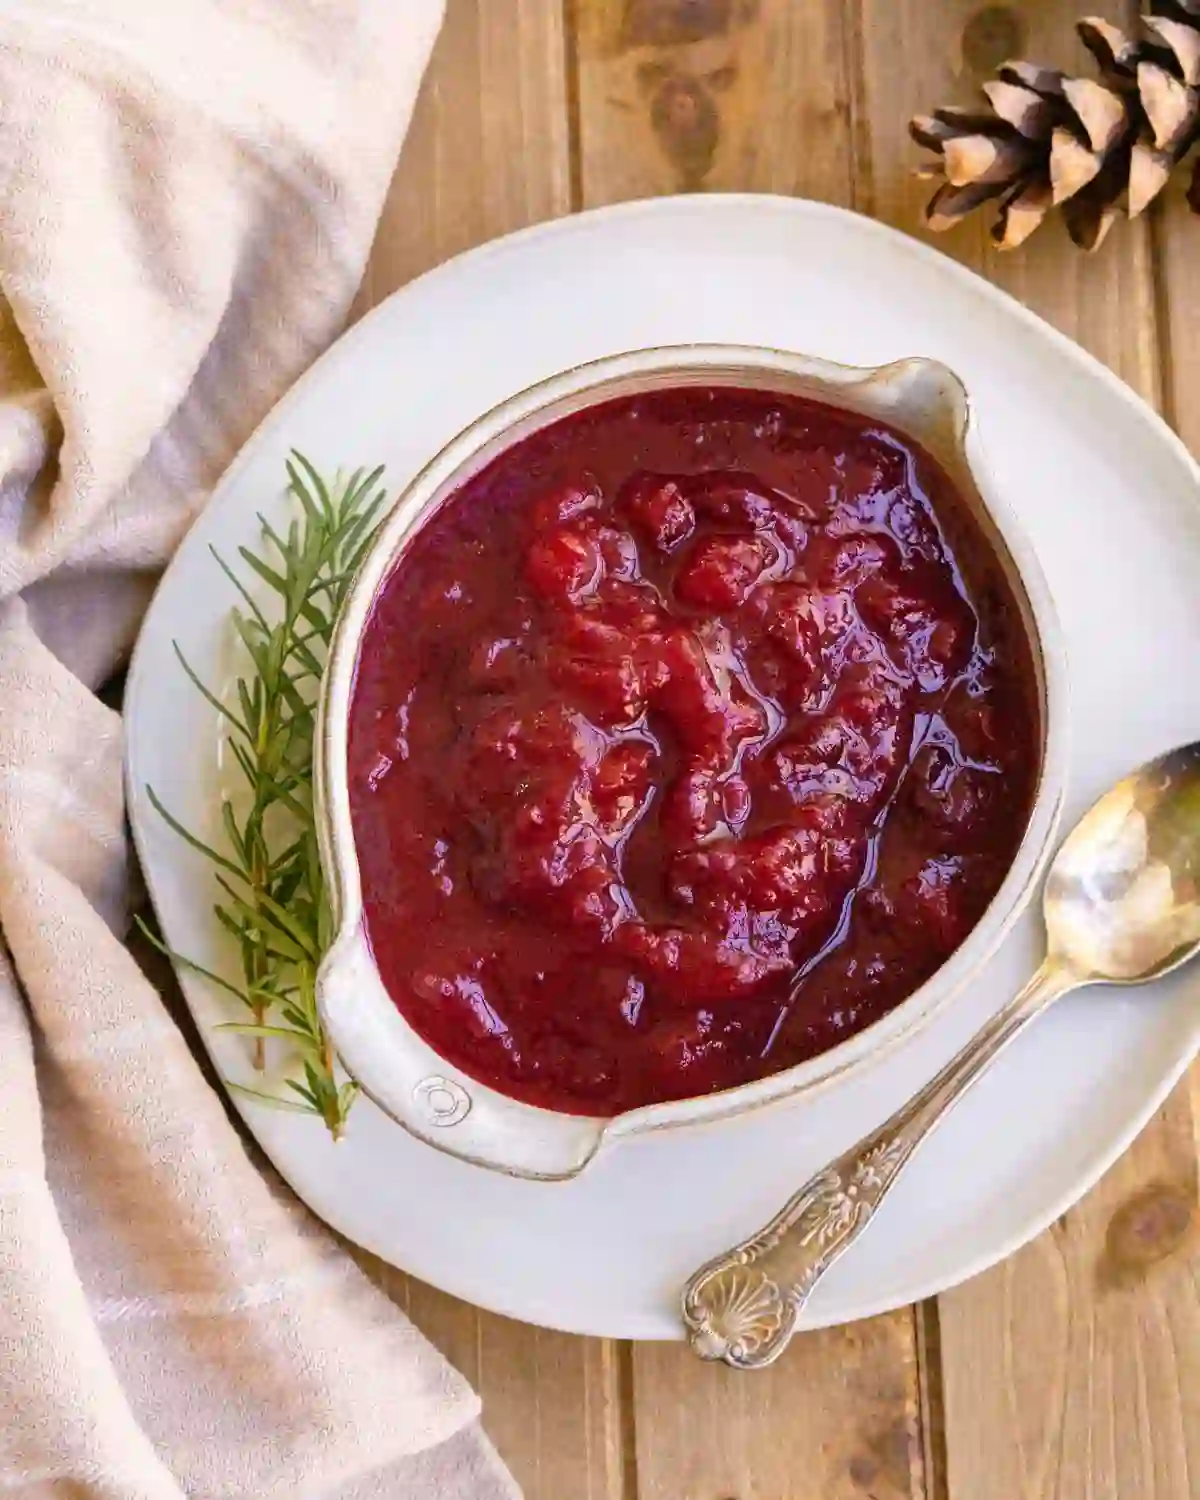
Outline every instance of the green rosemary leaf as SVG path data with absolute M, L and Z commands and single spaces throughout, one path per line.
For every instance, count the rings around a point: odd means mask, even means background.
M 286 626 L 293 627 L 296 612 L 313 624 L 316 612 L 310 598 L 305 600 L 294 613 L 291 607 L 291 586 L 304 561 L 300 546 L 298 524 L 294 522 L 290 526 L 287 540 L 282 539 L 260 515 L 264 535 L 279 552 L 285 571 L 282 575 L 245 548 L 240 549 L 245 561 L 284 597 L 287 610 Z
M 247 781 L 252 788 L 256 783 L 259 773 L 251 758 L 250 753 L 237 741 L 231 740 L 227 742 L 235 758 Z
M 256 900 L 265 906 L 252 905 L 218 875 L 217 882 L 226 893 L 241 919 L 243 938 L 260 945 L 271 956 L 299 963 L 312 960 L 312 951 L 306 943 L 297 941 L 287 928 L 276 921 L 274 914 L 265 909 L 266 896 L 262 890 L 256 891 Z
M 374 497 L 366 508 L 351 524 L 346 530 L 342 540 L 343 555 L 349 555 L 356 551 L 362 539 L 374 532 L 377 517 L 386 499 L 386 492 L 380 491 Z
M 308 1107 L 314 1112 L 321 1113 L 321 1103 L 318 1095 L 294 1079 L 289 1078 L 284 1081 L 286 1087 L 292 1090 L 307 1103 Z
M 312 817 L 312 810 L 293 794 L 287 783 L 264 777 L 263 786 L 271 791 L 272 799 L 274 803 L 287 809 L 293 816 L 302 821 Z M 293 785 L 298 784 L 293 777 Z
M 186 957 L 165 943 L 161 938 L 140 916 L 135 916 L 135 924 L 144 937 L 160 952 L 175 964 L 205 979 L 237 999 L 248 1008 L 253 1008 L 251 999 L 249 995 L 214 972 Z
M 292 450 L 287 466 L 288 473 L 295 491 L 302 493 L 305 487 L 298 474 L 297 470 L 302 470 L 318 500 L 327 525 L 333 526 L 335 517 L 327 486 L 321 476 L 307 458 L 297 450 Z M 353 493 L 354 475 L 346 485 L 347 492 Z
M 235 628 L 252 660 L 261 680 L 272 683 L 275 675 L 271 658 L 273 638 L 269 636 L 265 641 L 250 628 L 245 617 L 234 610 L 231 615 Z
M 298 862 L 303 859 L 305 850 L 306 833 L 299 833 L 291 843 L 278 850 L 273 856 L 271 869 L 273 874 L 278 877 L 295 868 Z
M 373 539 L 373 532 L 365 537 L 351 555 L 348 561 L 348 570 L 351 576 L 357 573 Z
M 337 601 L 352 577 L 352 572 L 345 570 L 323 577 L 313 592 L 320 594 L 327 594 Z
M 311 529 L 327 526 L 329 522 L 329 517 L 322 513 L 316 500 L 304 484 L 299 481 L 298 477 L 294 477 L 290 488 L 292 493 L 299 502 L 309 523 Z M 295 471 L 289 467 L 289 471 L 295 476 Z
M 303 554 L 301 546 L 301 530 L 299 518 L 293 518 L 289 523 L 285 548 L 285 556 L 292 570 L 293 576 L 303 562 Z
M 257 518 L 260 524 L 264 539 L 271 543 L 286 563 L 288 545 L 277 533 L 260 513 Z
M 227 799 L 222 802 L 222 820 L 227 837 L 237 853 L 244 869 L 247 863 L 246 845 L 242 833 L 237 823 L 232 805 Z
M 297 636 L 293 640 L 291 648 L 291 654 L 302 666 L 309 677 L 319 681 L 323 671 L 323 667 L 309 647 L 307 637 L 303 639 Z
M 244 562 L 265 582 L 286 599 L 289 592 L 289 582 L 285 575 L 279 573 L 247 548 L 239 546 L 239 554 Z
M 318 576 L 324 561 L 320 547 L 310 545 L 299 549 L 297 563 L 290 584 L 286 623 L 290 626 L 292 622 L 300 616 L 317 584 Z
M 194 835 L 169 813 L 150 785 L 145 788 L 148 800 L 173 831 L 192 847 L 219 867 L 228 871 L 239 879 L 244 879 L 244 873 L 239 867 L 206 844 Z
M 239 680 L 236 690 L 245 725 L 247 726 L 246 739 L 253 740 L 253 727 L 257 724 L 260 711 L 260 705 L 256 700 L 255 696 L 243 681 Z M 236 739 L 228 742 L 237 749 L 241 748 Z
M 311 1018 L 289 998 L 279 1002 L 279 1014 L 298 1032 L 312 1034 Z
M 279 1110 L 304 1115 L 318 1112 L 312 1105 L 299 1104 L 291 1100 L 242 1085 L 226 1078 L 225 1083 L 227 1088 L 239 1094 L 252 1099 L 261 1104 Z
M 220 553 L 210 544 L 209 550 L 212 556 L 222 571 L 238 592 L 251 615 L 257 620 L 264 630 L 268 629 L 267 621 L 258 604 Z
M 172 642 L 174 652 L 190 681 L 212 706 L 237 729 L 244 734 L 248 733 L 245 727 L 224 703 L 211 692 L 200 680 L 190 665 L 177 642 Z
M 306 614 L 306 619 L 314 626 L 313 634 L 320 643 L 323 649 L 328 649 L 332 639 L 332 621 L 314 605 Z
M 369 471 L 356 470 L 347 483 L 343 505 L 344 510 L 352 509 L 356 513 L 355 526 L 368 519 L 378 510 L 378 505 L 382 500 L 382 492 L 378 493 L 375 500 L 367 504 L 366 497 L 379 484 L 385 469 L 380 465 Z
M 247 1023 L 228 1022 L 216 1024 L 214 1030 L 267 1039 L 278 1039 L 289 1043 L 304 1051 L 311 1051 L 316 1045 L 314 1038 L 306 1031 L 285 1027 Z
M 240 945 L 246 941 L 246 925 L 236 920 L 232 914 L 219 904 L 215 904 L 212 911 L 221 925 Z
M 293 715 L 302 717 L 308 715 L 310 711 L 309 705 L 306 701 L 293 681 L 285 674 L 281 674 L 278 690 L 286 702 Z

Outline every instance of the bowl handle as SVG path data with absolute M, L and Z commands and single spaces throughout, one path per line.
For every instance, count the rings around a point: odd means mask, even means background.
M 963 459 L 966 435 L 970 420 L 970 400 L 962 381 L 949 367 L 934 359 L 913 356 L 878 368 L 858 387 L 855 394 L 861 402 L 882 419 L 893 422 L 923 446 L 946 467 Z
M 473 1164 L 515 1176 L 543 1180 L 564 1180 L 576 1176 L 592 1158 L 605 1138 L 607 1119 L 562 1114 L 521 1103 L 478 1082 L 440 1056 L 403 1017 L 384 987 L 361 923 L 342 932 L 323 960 L 316 976 L 317 1004 L 328 1033 L 348 1074 L 383 1112 L 412 1135 L 436 1148 Z

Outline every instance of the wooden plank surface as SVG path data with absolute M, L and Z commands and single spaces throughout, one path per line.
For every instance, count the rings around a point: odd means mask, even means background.
M 1196 1202 L 1195 1134 L 1187 1088 L 1179 1090 L 1134 1147 L 1093 1193 L 1049 1232 L 1003 1266 L 939 1300 L 939 1328 L 942 1384 L 946 1493 L 953 1500 L 1181 1500 L 1200 1494 L 1200 1315 L 1190 1229 Z M 1069 0 L 1032 0 L 1001 6 L 980 6 L 965 0 L 863 0 L 863 88 L 872 180 L 864 207 L 912 232 L 924 191 L 904 171 L 913 158 L 898 126 L 911 114 L 940 103 L 971 102 L 976 84 L 1008 56 L 1021 55 L 1090 71 L 1072 30 L 1080 8 Z M 943 237 L 939 246 L 977 268 L 1097 355 L 1152 403 L 1163 396 L 1153 235 L 1148 225 L 1118 225 L 1098 255 L 1084 258 L 1071 247 L 1060 225 L 1046 226 L 1015 256 L 992 251 L 981 222 Z M 1200 437 L 1200 383 L 1174 392 L 1176 408 Z M 1180 349 L 1187 347 L 1182 249 L 1175 265 Z M 1132 19 L 1132 5 L 1108 5 L 1112 19 Z
M 381 220 L 360 297 L 360 307 L 369 306 L 425 270 L 466 249 L 499 235 L 570 211 L 569 121 L 563 8 L 559 0 L 451 0 Z
M 799 194 L 840 203 L 852 203 L 855 163 L 851 108 L 854 62 L 855 6 L 836 0 L 578 0 L 573 9 L 574 54 L 578 85 L 577 143 L 580 190 L 584 206 L 689 190 L 748 190 Z
M 753 1375 L 702 1365 L 683 1345 L 641 1344 L 633 1349 L 633 1413 L 638 1500 L 826 1500 L 924 1500 L 927 1490 L 913 1315 L 907 1311 L 846 1327 L 799 1336 L 779 1364 Z
M 486 1425 L 532 1500 L 1189 1500 L 1200 1495 L 1200 1310 L 1196 1250 L 1196 1137 L 1187 1090 L 1171 1100 L 1136 1146 L 1085 1202 L 1008 1264 L 927 1307 L 800 1339 L 780 1366 L 756 1378 L 703 1367 L 680 1347 L 615 1345 L 539 1332 L 473 1310 L 376 1264 L 372 1270 L 483 1393 Z M 456 251 L 517 226 L 586 206 L 683 189 L 795 192 L 856 207 L 917 233 L 921 194 L 903 124 L 914 110 L 970 97 L 979 79 L 1012 53 L 1083 63 L 1070 31 L 1078 8 L 1067 0 L 1024 0 L 1006 5 L 930 0 L 449 0 L 447 20 L 380 229 L 360 307 Z M 1194 447 L 1200 446 L 1200 351 L 1188 287 L 1200 240 L 1177 198 L 1155 226 L 1119 227 L 1098 257 L 1082 258 L 1058 228 L 1042 230 L 1018 256 L 997 257 L 978 223 L 938 242 L 1082 342 L 1174 420 Z M 1109 0 L 1108 15 L 1131 14 L 1129 0 Z

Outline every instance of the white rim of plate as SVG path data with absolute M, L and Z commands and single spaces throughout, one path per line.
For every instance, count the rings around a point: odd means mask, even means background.
M 838 206 L 800 197 L 749 192 L 643 198 L 587 210 L 534 224 L 459 253 L 396 289 L 342 333 L 287 391 L 253 431 L 215 485 L 208 504 L 247 468 L 260 444 L 289 420 L 289 409 L 308 388 L 354 356 L 359 341 L 394 298 L 455 273 L 465 262 L 475 266 L 538 241 L 567 238 L 602 221 L 634 220 L 662 213 L 693 213 L 701 217 L 744 211 L 854 221 L 858 232 L 875 238 L 895 254 L 910 256 L 1005 311 L 1039 339 L 1059 349 L 1135 414 L 1191 473 L 1197 489 L 1197 509 L 1200 514 L 1200 465 L 1162 416 L 1099 359 L 1002 289 L 938 250 L 886 224 Z M 943 1293 L 997 1265 L 1028 1244 L 1080 1201 L 1125 1153 L 1188 1069 L 1200 1044 L 1200 1039 L 1179 1057 L 1106 1148 L 1093 1153 L 1071 1187 L 993 1246 L 962 1265 L 953 1277 L 916 1278 L 903 1294 L 862 1300 L 848 1316 L 831 1319 L 802 1319 L 801 1327 L 813 1329 L 875 1316 Z M 619 1332 L 558 1320 L 549 1305 L 525 1299 L 512 1304 L 501 1293 L 481 1300 L 476 1293 L 445 1284 L 442 1289 L 501 1315 L 568 1332 L 605 1337 L 662 1338 L 665 1332 Z M 127 676 L 125 710 L 131 716 L 146 685 L 138 636 Z M 132 807 L 138 788 L 131 753 L 126 750 L 126 793 Z M 138 822 L 131 819 L 134 844 L 141 865 L 149 863 Z M 149 623 L 174 559 L 170 561 L 152 599 L 144 621 Z M 360 1237 L 362 1246 L 388 1260 L 390 1248 Z M 200 1029 L 207 1049 L 211 1051 L 203 1025 Z M 240 1113 L 252 1118 L 235 1098 Z M 320 1214 L 310 1194 L 306 1200 Z

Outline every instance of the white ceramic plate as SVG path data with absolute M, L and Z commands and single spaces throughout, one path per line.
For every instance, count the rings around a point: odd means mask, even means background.
M 1071 659 L 1073 740 L 1068 821 L 1121 773 L 1165 747 L 1200 736 L 1200 511 L 1197 467 L 1162 422 L 1099 364 L 992 287 L 937 253 L 863 218 L 817 204 L 773 197 L 657 199 L 543 225 L 458 258 L 402 290 L 355 327 L 282 402 L 234 464 L 174 561 L 150 609 L 126 697 L 131 819 L 153 900 L 171 945 L 216 968 L 230 961 L 211 916 L 211 872 L 158 821 L 143 792 L 147 782 L 197 831 L 214 833 L 220 735 L 216 716 L 186 682 L 171 649 L 175 638 L 207 681 L 227 680 L 233 667 L 225 618 L 232 596 L 207 552 L 210 542 L 228 556 L 256 539 L 255 511 L 280 512 L 284 454 L 296 444 L 323 469 L 384 461 L 394 488 L 480 411 L 555 370 L 626 348 L 702 340 L 787 346 L 847 364 L 878 365 L 909 354 L 940 358 L 966 381 L 992 471 L 1036 546 L 1058 604 Z M 412 1140 L 363 1100 L 338 1148 L 315 1122 L 239 1102 L 251 1129 L 298 1194 L 340 1231 L 418 1277 L 488 1308 L 560 1329 L 622 1337 L 675 1338 L 678 1289 L 693 1268 L 761 1224 L 813 1170 L 897 1107 L 1024 980 L 1037 958 L 1039 922 L 1027 916 L 976 988 L 903 1049 L 830 1093 L 713 1127 L 620 1144 L 570 1184 L 525 1183 L 462 1164 Z M 1063 1212 L 1128 1144 L 1182 1072 L 1200 1041 L 1200 980 L 1188 972 L 1146 991 L 1091 991 L 1065 1001 L 1017 1044 L 936 1135 L 894 1192 L 873 1231 L 823 1282 L 804 1319 L 811 1326 L 852 1320 L 938 1292 L 1005 1256 Z M 247 1080 L 244 1043 L 211 1027 L 230 1013 L 217 991 L 183 973 L 183 988 L 222 1074 Z

